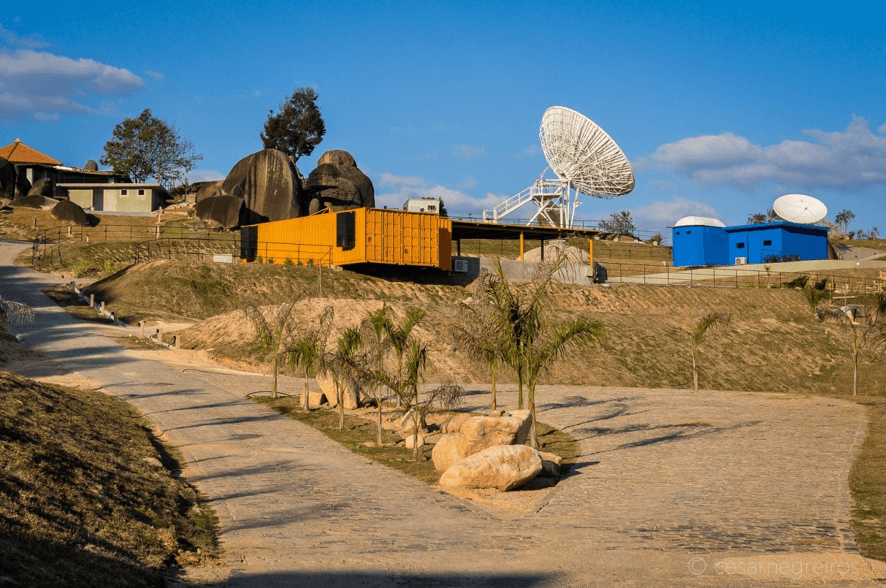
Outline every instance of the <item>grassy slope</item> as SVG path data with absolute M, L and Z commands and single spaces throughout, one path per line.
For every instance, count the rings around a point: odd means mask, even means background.
M 162 586 L 170 564 L 199 562 L 198 547 L 204 554 L 216 551 L 213 535 L 214 515 L 200 507 L 195 492 L 161 466 L 177 468 L 176 462 L 150 435 L 143 420 L 126 403 L 104 394 L 41 384 L 6 372 L 0 372 L 0 555 L 0 572 L 4 585 L 25 586 Z

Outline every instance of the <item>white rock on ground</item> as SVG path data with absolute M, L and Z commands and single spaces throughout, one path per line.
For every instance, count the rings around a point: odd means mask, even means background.
M 561 471 L 562 457 L 552 453 L 544 452 L 539 452 L 542 462 L 543 469 L 538 475 L 542 477 L 559 478 Z
M 531 414 L 526 410 L 513 412 L 501 417 L 471 417 L 466 419 L 457 433 L 445 435 L 435 446 L 432 456 L 436 469 L 441 472 L 445 471 L 455 462 L 493 446 L 504 445 L 525 444 L 531 425 Z
M 542 469 L 542 460 L 537 450 L 524 445 L 506 445 L 491 447 L 453 464 L 441 476 L 439 484 L 446 487 L 482 489 L 494 489 L 506 491 L 516 488 L 535 478 Z

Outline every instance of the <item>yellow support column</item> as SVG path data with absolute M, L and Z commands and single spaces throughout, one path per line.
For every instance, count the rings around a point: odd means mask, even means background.
M 521 230 L 520 235 L 520 260 L 524 262 L 524 234 Z
M 593 239 L 589 239 L 589 265 L 593 266 L 594 259 L 593 252 Z

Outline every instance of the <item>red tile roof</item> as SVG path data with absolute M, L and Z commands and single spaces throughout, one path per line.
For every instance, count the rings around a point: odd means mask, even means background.
M 17 165 L 37 164 L 46 165 L 62 165 L 61 162 L 30 147 L 21 142 L 19 138 L 13 143 L 4 147 L 0 148 L 0 156 Z

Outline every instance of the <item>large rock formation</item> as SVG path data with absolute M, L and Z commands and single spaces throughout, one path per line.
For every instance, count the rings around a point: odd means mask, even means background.
M 89 226 L 90 224 L 88 217 L 83 209 L 75 203 L 68 200 L 60 200 L 50 211 L 51 216 L 56 219 L 63 222 L 78 226 Z
M 16 166 L 4 158 L 0 157 L 0 197 L 5 197 L 10 199 L 15 198 L 17 174 Z
M 509 490 L 516 488 L 535 478 L 543 470 L 542 460 L 537 450 L 524 445 L 504 445 L 491 447 L 455 463 L 444 472 L 439 481 L 440 486 L 463 488 Z
M 437 443 L 432 452 L 432 458 L 437 471 L 445 471 L 454 463 L 493 446 L 502 445 L 522 444 L 526 442 L 531 424 L 531 414 L 526 410 L 513 412 L 501 417 L 471 417 L 462 424 L 458 433 L 446 434 Z
M 242 198 L 244 202 L 240 220 L 241 225 L 255 224 L 304 216 L 308 212 L 301 204 L 299 198 L 301 188 L 300 175 L 294 163 L 286 154 L 278 150 L 268 149 L 250 155 L 244 158 L 234 166 L 222 184 L 222 193 Z
M 18 170 L 16 182 L 16 197 L 20 197 L 27 196 L 32 186 L 30 181 L 27 176 L 27 169 L 23 167 L 18 167 Z
M 318 161 L 318 165 L 309 175 L 305 184 L 305 191 L 309 200 L 308 210 L 311 214 L 325 207 L 335 210 L 343 210 L 362 207 L 371 207 L 375 205 L 374 188 L 370 179 L 358 168 L 354 159 L 348 152 L 341 150 L 331 150 L 323 154 Z
M 87 171 L 92 171 L 94 172 L 99 170 L 98 165 L 95 161 L 90 159 L 91 160 L 88 160 L 83 169 Z
M 27 196 L 40 196 L 53 197 L 55 194 L 55 189 L 54 182 L 49 178 L 43 178 L 36 181 L 27 193 Z
M 214 221 L 226 229 L 231 229 L 238 226 L 242 209 L 244 204 L 244 199 L 234 196 L 223 195 L 207 197 L 197 202 L 195 209 L 195 213 L 198 218 L 205 221 Z
M 349 409 L 355 409 L 360 407 L 361 403 L 362 390 L 358 383 L 346 377 L 343 386 L 342 395 L 344 408 Z M 331 374 L 321 373 L 316 374 L 316 380 L 328 402 L 332 407 L 336 407 L 338 404 L 334 379 Z
M 196 187 L 196 193 L 194 199 L 194 203 L 199 203 L 203 200 L 210 197 L 223 195 L 223 186 L 224 180 L 219 180 L 213 181 L 200 182 L 193 185 Z
M 52 209 L 60 201 L 58 200 L 40 195 L 34 195 L 13 200 L 9 206 L 48 210 Z

